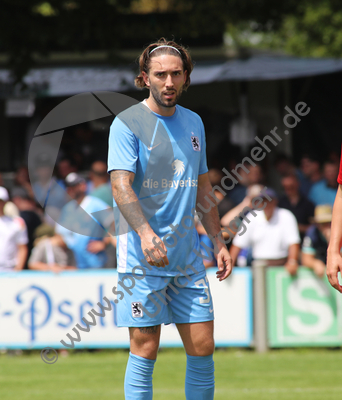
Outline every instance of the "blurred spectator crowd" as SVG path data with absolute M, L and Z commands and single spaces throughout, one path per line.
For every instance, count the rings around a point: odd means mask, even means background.
M 112 195 L 106 162 L 100 159 L 92 162 L 88 172 L 80 171 L 70 158 L 65 157 L 59 160 L 53 170 L 49 161 L 43 153 L 37 161 L 34 180 L 30 179 L 27 166 L 17 168 L 13 185 L 5 188 L 0 174 L 0 271 L 29 269 L 57 272 L 68 270 L 96 268 L 116 268 L 116 238 L 110 233 L 114 226 Z M 327 246 L 329 241 L 332 209 L 338 185 L 339 157 L 331 155 L 323 164 L 315 156 L 303 155 L 298 167 L 286 155 L 278 154 L 273 165 L 266 170 L 260 165 L 247 165 L 239 170 L 236 186 L 227 191 L 222 183 L 225 173 L 219 169 L 210 169 L 209 174 L 221 220 L 222 236 L 229 248 L 234 264 L 247 267 L 256 259 L 264 260 L 270 266 L 285 266 L 293 276 L 300 264 L 309 267 L 320 277 L 324 276 Z M 198 220 L 197 227 L 204 254 L 214 245 Z M 205 267 L 216 266 L 212 253 L 204 258 Z M 270 169 L 272 169 L 273 179 L 270 186 Z M 53 176 L 54 185 L 50 184 Z
M 53 172 L 47 155 L 41 154 L 37 160 L 34 172 L 36 177 L 30 180 L 29 172 L 27 166 L 22 166 L 17 170 L 13 184 L 10 188 L 5 188 L 0 175 L 0 271 L 6 271 L 28 269 L 58 272 L 66 270 L 101 268 L 116 268 L 116 238 L 109 233 L 113 228 L 112 196 L 106 162 L 99 160 L 93 162 L 88 173 L 79 173 L 76 167 L 69 159 L 65 158 L 59 160 Z M 91 215 L 99 212 L 101 216 L 94 219 Z M 102 211 L 109 211 L 102 216 Z

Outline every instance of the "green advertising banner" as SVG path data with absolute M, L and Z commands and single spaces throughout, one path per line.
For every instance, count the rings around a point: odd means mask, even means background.
M 342 346 L 342 295 L 330 286 L 326 277 L 321 279 L 316 277 L 312 271 L 304 267 L 300 267 L 296 277 L 291 277 L 283 267 L 266 268 L 267 296 L 267 309 L 268 337 L 270 347 L 301 346 Z

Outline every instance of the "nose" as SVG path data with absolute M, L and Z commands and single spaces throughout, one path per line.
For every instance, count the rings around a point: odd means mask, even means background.
M 173 82 L 171 74 L 168 74 L 166 80 L 165 85 L 166 83 L 166 87 L 173 87 Z

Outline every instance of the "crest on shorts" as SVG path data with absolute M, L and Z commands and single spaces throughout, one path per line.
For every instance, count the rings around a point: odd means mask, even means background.
M 199 138 L 196 136 L 191 136 L 191 140 L 192 146 L 194 151 L 200 151 L 201 149 L 200 150 L 200 145 Z
M 143 317 L 143 313 L 142 304 L 141 302 L 133 302 L 131 303 L 132 313 L 132 317 L 135 318 L 139 318 Z

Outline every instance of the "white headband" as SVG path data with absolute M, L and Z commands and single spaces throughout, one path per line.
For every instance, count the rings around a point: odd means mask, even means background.
M 161 45 L 157 47 L 156 47 L 152 50 L 150 51 L 149 55 L 151 55 L 154 51 L 158 49 L 167 47 L 173 49 L 179 53 L 181 55 L 180 51 L 176 48 L 172 46 L 168 45 Z

